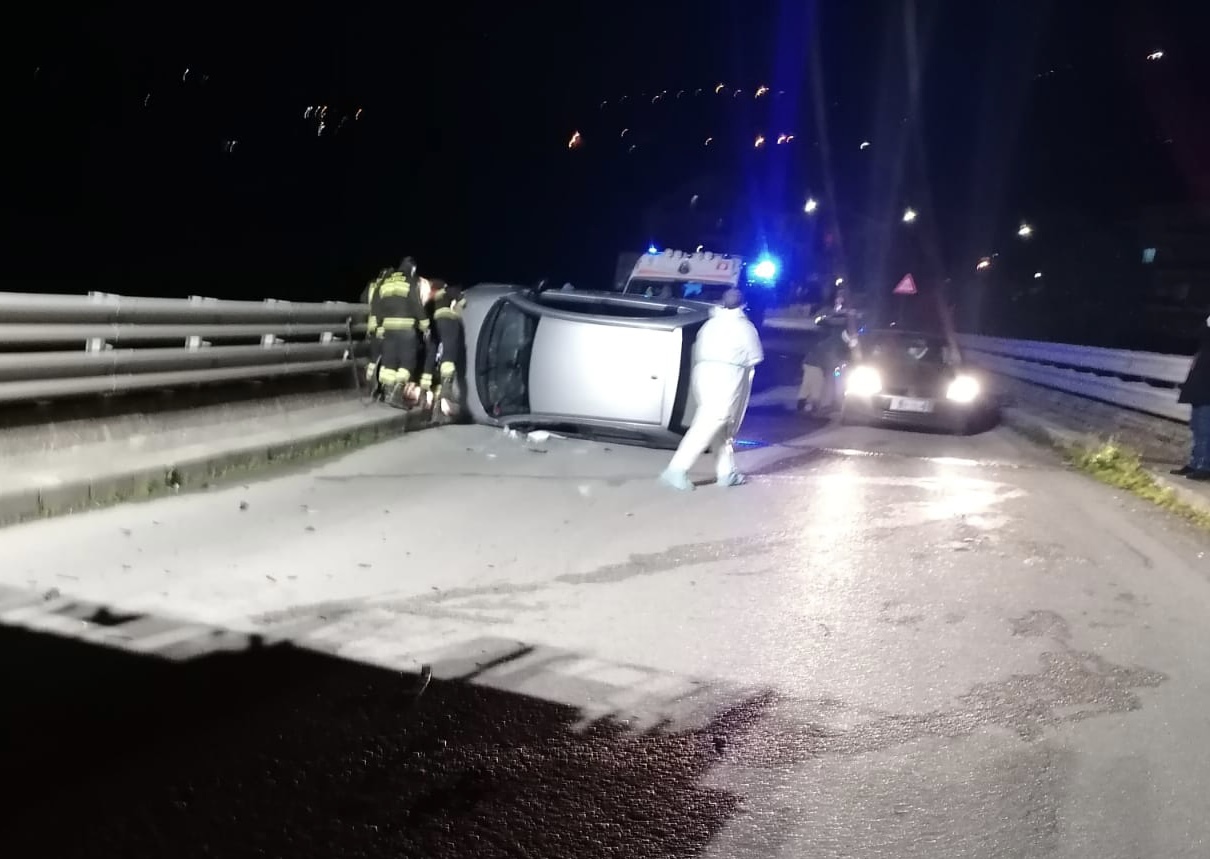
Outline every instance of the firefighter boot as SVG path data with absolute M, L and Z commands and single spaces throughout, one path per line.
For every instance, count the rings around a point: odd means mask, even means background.
M 385 392 L 384 401 L 387 405 L 400 409 L 406 408 L 404 397 L 404 383 L 400 382 L 394 382 L 387 387 Z

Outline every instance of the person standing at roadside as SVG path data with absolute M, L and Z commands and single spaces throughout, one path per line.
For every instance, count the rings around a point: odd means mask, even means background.
M 1192 413 L 1190 424 L 1192 435 L 1192 446 L 1189 462 L 1181 468 L 1174 470 L 1173 474 L 1197 481 L 1210 481 L 1210 316 L 1200 332 L 1199 345 L 1186 380 L 1181 387 L 1179 402 L 1191 405 Z
M 743 293 L 732 287 L 724 294 L 722 306 L 714 308 L 714 312 L 698 333 L 695 344 L 691 383 L 696 409 L 692 422 L 667 468 L 660 476 L 661 482 L 678 490 L 694 490 L 694 485 L 688 476 L 688 471 L 707 448 L 713 446 L 717 456 L 716 481 L 719 486 L 735 486 L 744 483 L 744 476 L 736 471 L 733 449 L 733 438 L 743 420 L 751 387 L 754 368 L 764 360 L 763 351 L 756 328 L 745 314 Z

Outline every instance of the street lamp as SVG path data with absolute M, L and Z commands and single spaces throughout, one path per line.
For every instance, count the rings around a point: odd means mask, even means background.
M 1022 222 L 1017 232 L 1017 235 L 1022 238 L 1029 238 L 1033 233 L 1033 228 L 1027 223 Z
M 839 287 L 843 285 L 845 281 L 844 277 L 837 277 L 835 280 L 835 286 Z
M 902 217 L 902 221 L 907 224 L 910 224 L 915 222 L 918 216 L 917 212 L 909 206 L 904 212 Z
M 818 202 L 813 197 L 809 197 L 805 202 L 803 210 L 806 214 L 812 214 L 816 212 L 818 208 Z
M 988 257 L 984 257 L 979 260 L 976 266 L 976 270 L 982 271 L 990 268 L 991 264 L 991 259 Z

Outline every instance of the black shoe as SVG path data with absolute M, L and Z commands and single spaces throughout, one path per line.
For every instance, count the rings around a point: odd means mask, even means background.
M 1194 470 L 1185 475 L 1186 479 L 1201 482 L 1210 482 L 1210 470 Z
M 1170 474 L 1176 476 L 1186 476 L 1194 472 L 1196 470 L 1191 466 L 1185 465 L 1178 468 L 1170 470 Z

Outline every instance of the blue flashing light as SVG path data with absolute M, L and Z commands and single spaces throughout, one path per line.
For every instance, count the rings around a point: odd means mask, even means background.
M 654 244 L 650 244 L 647 250 L 647 254 L 659 254 L 658 248 Z
M 768 256 L 762 256 L 752 268 L 752 275 L 754 279 L 766 282 L 767 285 L 771 285 L 771 282 L 776 279 L 779 270 L 779 266 L 776 260 Z

